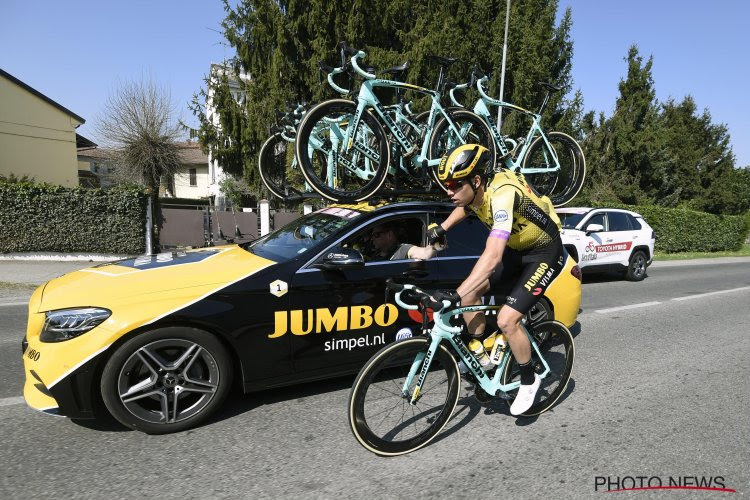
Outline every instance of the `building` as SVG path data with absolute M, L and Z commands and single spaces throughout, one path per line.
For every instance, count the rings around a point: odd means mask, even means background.
M 21 177 L 26 176 L 37 182 L 45 182 L 70 187 L 79 186 L 77 155 L 77 139 L 76 128 L 85 123 L 84 119 L 8 73 L 0 69 L 0 175 Z
M 171 179 L 168 179 L 162 192 L 164 196 L 170 197 L 194 199 L 206 198 L 210 196 L 209 161 L 209 157 L 202 152 L 198 143 L 189 141 L 180 144 L 182 163 L 180 171 L 174 174 Z
M 218 161 L 212 158 L 209 150 L 208 165 L 208 190 L 209 196 L 213 196 L 215 205 L 222 209 L 226 206 L 226 201 L 223 193 L 222 193 L 220 184 L 227 176 Z M 211 77 L 214 81 L 224 75 L 228 76 L 230 91 L 235 100 L 239 103 L 243 102 L 245 96 L 240 86 L 240 83 L 231 71 L 225 66 L 219 64 L 211 63 L 210 72 Z M 214 92 L 211 86 L 209 86 L 206 104 L 206 118 L 216 127 L 220 127 L 220 121 L 213 105 L 213 98 Z M 240 80 L 244 82 L 249 82 L 251 78 L 247 73 L 240 73 Z

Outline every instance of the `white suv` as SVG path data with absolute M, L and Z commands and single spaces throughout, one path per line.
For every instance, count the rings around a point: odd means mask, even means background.
M 615 270 L 624 271 L 627 279 L 640 282 L 646 275 L 646 270 L 653 260 L 655 234 L 640 214 L 626 210 L 602 208 L 566 208 L 556 209 L 562 224 L 562 240 L 566 249 L 579 263 L 579 267 L 594 270 Z

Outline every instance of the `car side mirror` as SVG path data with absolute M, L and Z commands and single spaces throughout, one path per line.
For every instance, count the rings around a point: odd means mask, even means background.
M 339 270 L 345 268 L 364 267 L 364 258 L 361 252 L 355 249 L 340 247 L 336 247 L 331 249 L 326 253 L 316 262 L 311 266 L 316 268 L 328 270 Z
M 586 228 L 586 234 L 590 234 L 596 232 L 600 232 L 604 231 L 604 227 L 600 224 L 592 223 L 593 224 L 589 224 Z

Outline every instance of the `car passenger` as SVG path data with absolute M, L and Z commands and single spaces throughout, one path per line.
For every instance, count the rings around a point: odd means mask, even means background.
M 467 144 L 450 150 L 442 159 L 438 167 L 438 178 L 444 185 L 456 208 L 442 224 L 428 232 L 428 241 L 434 241 L 472 212 L 491 230 L 483 252 L 470 274 L 455 291 L 438 291 L 434 298 L 466 306 L 479 304 L 483 295 L 498 285 L 511 286 L 506 302 L 498 312 L 497 324 L 506 338 L 520 369 L 521 385 L 511 408 L 511 415 L 519 415 L 527 411 L 533 404 L 540 382 L 531 360 L 531 348 L 525 327 L 521 323 L 524 316 L 541 297 L 546 289 L 559 274 L 564 262 L 559 220 L 549 199 L 545 196 L 539 196 L 527 182 L 522 174 L 503 169 L 490 178 L 495 165 L 488 165 L 489 151 L 481 145 Z M 469 334 L 479 338 L 484 334 L 485 324 L 484 312 L 464 313 Z

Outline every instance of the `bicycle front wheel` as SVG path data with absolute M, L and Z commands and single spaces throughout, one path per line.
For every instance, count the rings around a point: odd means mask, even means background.
M 531 144 L 523 160 L 521 171 L 530 183 L 540 194 L 548 196 L 555 207 L 562 206 L 570 202 L 579 192 L 585 179 L 586 170 L 584 154 L 578 142 L 568 135 L 560 132 L 551 132 L 547 134 L 547 139 L 552 150 L 548 146 L 543 137 L 537 137 Z M 525 169 L 546 169 L 548 172 L 526 173 Z
M 443 118 L 435 124 L 429 144 L 429 159 L 438 159 L 455 147 L 465 144 L 479 144 L 489 149 L 489 165 L 494 166 L 496 162 L 497 148 L 490 128 L 480 116 L 468 110 L 453 108 L 447 111 L 451 121 Z M 437 168 L 430 168 L 432 180 L 447 194 L 447 190 L 437 178 Z
M 349 130 L 358 106 L 355 102 L 341 99 L 333 99 L 319 104 L 307 112 L 297 131 L 297 139 L 295 146 L 297 161 L 308 184 L 324 197 L 334 202 L 345 203 L 353 203 L 363 201 L 378 191 L 385 181 L 390 160 L 389 145 L 384 131 L 377 119 L 371 112 L 365 111 L 355 130 Z
M 523 416 L 532 416 L 540 414 L 552 407 L 564 393 L 571 375 L 575 351 L 572 334 L 563 324 L 557 321 L 546 321 L 533 327 L 533 336 L 538 346 L 540 352 L 550 369 L 549 373 L 542 379 L 535 403 Z M 501 378 L 502 384 L 508 384 L 520 380 L 520 369 L 513 355 L 506 365 Z M 532 362 L 535 372 L 540 375 L 545 371 L 545 367 L 537 352 L 532 348 Z M 517 393 L 517 389 L 508 393 L 511 397 L 507 402 L 511 404 Z
M 460 389 L 458 367 L 454 358 L 445 346 L 439 345 L 416 404 L 411 405 L 410 400 L 421 369 L 421 363 L 409 386 L 404 387 L 415 362 L 424 359 L 430 344 L 430 338 L 420 337 L 401 341 L 385 346 L 368 361 L 355 380 L 349 399 L 349 423 L 355 437 L 362 446 L 378 455 L 393 456 L 412 452 L 428 444 L 446 425 L 457 403 Z

